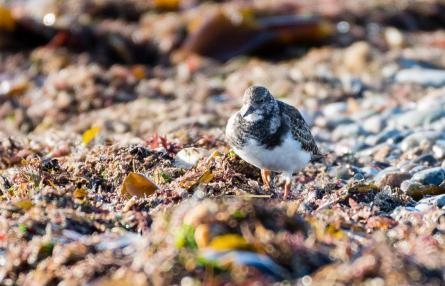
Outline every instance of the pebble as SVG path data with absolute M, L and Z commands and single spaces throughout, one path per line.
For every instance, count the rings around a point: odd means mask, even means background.
M 362 172 L 363 171 L 365 175 L 372 176 L 372 177 L 376 176 L 379 172 L 377 169 L 369 166 L 366 166 L 362 168 Z
M 361 41 L 362 42 L 357 42 L 348 47 L 345 51 L 344 56 L 344 64 L 349 71 L 355 73 L 363 71 L 366 67 L 368 63 L 371 53 L 371 47 L 367 42 Z
M 387 27 L 384 32 L 384 36 L 385 40 L 390 47 L 393 48 L 400 48 L 404 46 L 405 44 L 405 38 L 402 32 L 396 28 L 392 27 Z
M 436 158 L 431 154 L 425 154 L 420 156 L 413 161 L 414 163 L 426 165 L 430 166 L 434 166 L 437 162 Z
M 358 124 L 352 123 L 354 124 L 349 124 L 341 125 L 334 129 L 333 133 L 332 134 L 332 139 L 336 141 L 344 138 L 355 137 L 366 134 L 367 132 Z
M 441 159 L 445 157 L 445 140 L 437 140 L 435 144 L 432 149 L 434 155 L 437 159 Z
M 441 167 L 434 167 L 436 168 L 431 168 L 424 170 L 421 171 L 413 175 L 413 180 L 419 181 L 421 183 L 425 185 L 440 185 L 445 179 L 445 169 Z
M 397 129 L 387 129 L 374 136 L 369 136 L 366 138 L 366 142 L 371 145 L 374 145 L 386 142 L 397 143 L 401 141 L 405 137 L 407 136 L 412 132 L 408 131 L 401 131 Z
M 323 114 L 327 117 L 332 118 L 336 118 L 338 115 L 343 113 L 346 112 L 348 107 L 346 102 L 338 102 L 334 103 L 328 104 L 323 108 Z
M 408 136 L 404 139 L 402 141 L 400 144 L 401 150 L 406 151 L 417 146 L 422 145 L 422 142 L 426 142 L 428 143 L 432 142 L 435 143 L 435 141 L 439 138 L 444 136 L 443 132 L 437 131 L 420 131 L 412 134 Z
M 341 117 L 334 118 L 327 121 L 325 125 L 326 125 L 326 127 L 330 129 L 334 129 L 342 125 L 345 125 L 354 124 L 354 119 L 353 121 L 350 117 L 344 116 L 339 116 Z
M 426 204 L 439 207 L 439 208 L 443 208 L 445 205 L 445 194 L 440 194 L 442 195 L 438 195 L 421 199 L 418 203 L 418 205 L 421 204 Z M 417 206 L 416 207 L 417 209 Z
M 209 151 L 205 149 L 201 148 L 189 147 L 191 148 L 185 148 L 181 150 L 176 154 L 175 158 L 174 165 L 179 168 L 190 169 L 194 167 L 198 162 L 201 158 L 208 157 L 209 155 Z
M 334 166 L 329 172 L 329 174 L 333 177 L 345 180 L 347 180 L 353 177 L 354 175 L 354 173 L 348 165 L 344 166 Z
M 414 110 L 408 111 L 398 116 L 394 117 L 394 119 L 390 120 L 390 125 L 392 126 L 401 128 L 404 127 L 412 128 L 425 125 L 429 125 L 434 122 L 444 117 L 445 117 L 445 111 L 443 107 L 439 106 L 439 107 L 433 109 L 425 110 L 420 110 L 416 109 Z
M 117 133 L 121 134 L 129 131 L 130 129 L 130 127 L 128 123 L 118 120 L 106 120 L 104 124 L 106 128 L 108 131 Z
M 416 195 L 421 194 L 421 191 L 424 186 L 419 182 L 411 179 L 410 180 L 406 180 L 401 183 L 400 188 L 402 191 L 408 195 L 412 196 Z
M 363 129 L 366 131 L 373 133 L 377 133 L 381 131 L 384 127 L 386 123 L 384 119 L 379 115 L 375 115 L 370 117 L 363 122 Z
M 417 165 L 411 161 L 401 161 L 397 166 L 399 167 L 401 171 L 406 172 L 411 172 Z
M 394 80 L 399 83 L 415 83 L 428 86 L 440 87 L 445 85 L 445 70 L 432 69 L 418 68 L 411 68 L 409 69 L 405 69 L 401 70 L 395 75 Z
M 411 178 L 411 176 L 409 173 L 400 171 L 386 171 L 384 170 L 377 175 L 376 174 L 375 181 L 377 186 L 381 188 L 385 186 L 389 186 L 393 188 L 398 187 L 402 184 L 402 182 Z

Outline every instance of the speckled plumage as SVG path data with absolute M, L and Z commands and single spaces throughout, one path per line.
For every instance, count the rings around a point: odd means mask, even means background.
M 256 140 L 267 149 L 272 149 L 283 142 L 283 136 L 290 130 L 293 138 L 301 143 L 302 149 L 311 153 L 312 159 L 317 159 L 322 155 L 319 150 L 307 124 L 299 111 L 292 106 L 273 98 L 273 102 L 269 104 L 273 106 L 270 113 L 266 113 L 262 119 L 251 121 L 244 120 L 240 112 L 235 113 L 229 121 L 226 130 L 226 136 L 229 144 L 237 148 L 241 148 L 245 143 L 247 139 L 251 138 Z M 265 90 L 260 92 L 268 92 L 266 88 L 254 86 L 247 90 L 247 94 L 251 90 Z M 278 124 L 278 127 L 270 125 L 273 124 Z
M 254 86 L 247 89 L 244 95 L 242 108 L 236 113 L 231 116 L 226 127 L 226 138 L 228 142 L 240 157 L 251 164 L 263 170 L 281 172 L 289 182 L 292 173 L 300 170 L 310 161 L 322 157 L 308 126 L 299 111 L 295 108 L 274 98 L 266 88 L 258 86 Z

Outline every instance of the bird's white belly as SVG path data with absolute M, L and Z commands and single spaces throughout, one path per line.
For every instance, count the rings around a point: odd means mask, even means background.
M 301 143 L 293 139 L 289 132 L 285 139 L 280 145 L 272 149 L 268 149 L 263 146 L 258 145 L 255 141 L 249 139 L 243 147 L 242 149 L 235 148 L 234 150 L 242 159 L 255 166 L 262 169 L 267 169 L 278 172 L 284 172 L 292 174 L 292 173 L 300 170 L 305 167 L 311 158 L 311 154 L 301 148 Z

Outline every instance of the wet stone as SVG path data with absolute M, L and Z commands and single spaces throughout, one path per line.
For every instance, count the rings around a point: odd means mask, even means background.
M 440 185 L 445 179 L 445 169 L 441 167 L 435 167 L 437 168 L 432 168 L 424 170 L 421 171 L 413 175 L 413 180 L 419 181 L 421 183 L 425 185 Z

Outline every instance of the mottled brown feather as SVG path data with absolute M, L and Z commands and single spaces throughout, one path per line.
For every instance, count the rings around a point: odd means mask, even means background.
M 310 152 L 312 156 L 312 160 L 316 160 L 322 158 L 323 156 L 318 147 L 312 135 L 309 127 L 305 121 L 301 114 L 297 109 L 292 106 L 278 100 L 280 111 L 282 116 L 286 117 L 288 121 L 288 125 L 291 131 L 293 138 L 301 143 L 303 150 Z

